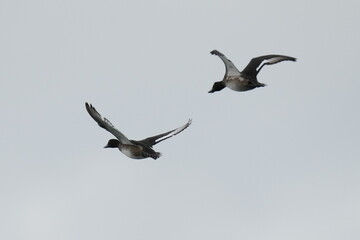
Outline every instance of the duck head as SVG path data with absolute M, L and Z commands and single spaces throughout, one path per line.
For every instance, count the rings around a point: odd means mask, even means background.
M 107 144 L 107 145 L 103 147 L 105 148 L 117 148 L 119 147 L 119 143 L 121 143 L 116 139 L 110 139 Z
M 219 91 L 226 87 L 224 83 L 222 82 L 224 81 L 218 81 L 220 82 L 216 82 L 214 83 L 212 89 L 207 93 L 212 93 L 218 91 Z

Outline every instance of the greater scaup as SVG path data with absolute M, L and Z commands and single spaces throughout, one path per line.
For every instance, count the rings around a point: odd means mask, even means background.
M 101 116 L 97 111 L 91 104 L 85 103 L 87 111 L 93 119 L 97 122 L 99 126 L 105 129 L 114 135 L 118 139 L 110 139 L 105 147 L 106 148 L 117 148 L 124 154 L 130 158 L 137 159 L 142 159 L 150 157 L 156 160 L 158 158 L 162 155 L 158 152 L 156 152 L 152 149 L 153 145 L 154 145 L 171 137 L 181 132 L 185 129 L 191 124 L 192 120 L 190 118 L 185 125 L 170 131 L 151 137 L 138 141 L 134 140 L 129 140 L 125 135 L 115 128 L 111 122 L 106 118 Z
M 224 63 L 226 68 L 226 72 L 224 77 L 222 81 L 216 82 L 214 83 L 212 89 L 208 92 L 211 93 L 222 90 L 223 88 L 227 87 L 235 91 L 247 91 L 259 87 L 263 87 L 266 85 L 257 81 L 257 75 L 260 71 L 265 65 L 270 65 L 275 64 L 282 61 L 296 61 L 296 58 L 280 55 L 266 55 L 258 57 L 252 59 L 241 73 L 230 60 L 223 54 L 216 50 L 212 50 L 211 54 L 219 56 Z

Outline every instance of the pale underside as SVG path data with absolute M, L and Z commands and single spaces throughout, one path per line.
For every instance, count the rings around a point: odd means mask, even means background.
M 224 80 L 226 87 L 227 87 L 235 91 L 246 91 L 254 88 L 254 85 L 251 84 L 250 81 L 238 75 L 239 76 L 229 76 Z
M 120 146 L 119 145 L 119 150 L 125 155 L 130 158 L 135 159 L 143 159 L 147 157 L 145 155 L 144 157 L 142 150 L 144 149 L 140 146 L 136 145 L 131 145 L 125 144 Z

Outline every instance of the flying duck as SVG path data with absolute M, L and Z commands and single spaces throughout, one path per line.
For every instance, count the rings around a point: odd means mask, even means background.
M 209 52 L 213 55 L 218 55 L 224 63 L 226 68 L 226 72 L 222 81 L 216 82 L 214 83 L 212 89 L 208 92 L 211 93 L 222 90 L 223 88 L 227 87 L 235 91 L 246 91 L 251 90 L 258 87 L 263 87 L 266 85 L 257 81 L 257 75 L 260 71 L 265 65 L 270 65 L 275 64 L 279 62 L 286 61 L 296 61 L 296 58 L 280 55 L 266 55 L 257 57 L 252 59 L 246 67 L 245 67 L 241 73 L 230 60 L 223 54 L 216 50 Z
M 152 149 L 153 145 L 154 145 L 169 138 L 178 134 L 187 128 L 191 124 L 192 120 L 190 118 L 185 125 L 170 131 L 151 137 L 146 138 L 138 141 L 134 140 L 129 140 L 125 135 L 115 128 L 111 122 L 106 118 L 101 116 L 94 107 L 86 102 L 85 105 L 87 111 L 90 115 L 98 124 L 101 127 L 113 134 L 117 139 L 110 139 L 107 144 L 104 148 L 117 148 L 124 154 L 129 158 L 138 159 L 144 159 L 149 157 L 155 159 L 155 160 L 161 156 L 162 153 L 156 152 Z

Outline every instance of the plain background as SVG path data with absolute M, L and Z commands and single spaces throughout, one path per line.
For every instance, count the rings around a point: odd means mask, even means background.
M 360 130 L 359 97 L 360 77 L 358 69 L 360 48 L 360 4 L 359 0 L 251 1 L 158 0 L 152 1 L 70 0 L 0 0 L 0 106 L 1 110 L 0 139 L 0 239 L 53 240 L 103 239 L 150 240 L 217 239 L 236 240 L 315 240 L 360 239 L 360 155 L 359 150 Z M 91 103 L 119 129 L 131 139 L 141 139 L 178 127 L 192 117 L 194 123 L 180 134 L 154 147 L 164 155 L 156 161 L 149 159 L 138 161 L 130 159 L 115 149 L 102 149 L 112 135 L 98 127 L 85 110 L 84 101 Z M 281 54 L 296 57 L 298 62 L 286 62 L 264 67 L 257 79 L 268 86 L 247 92 L 235 92 L 228 89 L 212 94 L 207 93 L 214 82 L 222 79 L 225 69 L 220 59 L 209 54 L 214 49 L 221 51 L 242 70 L 251 58 L 267 54 Z

